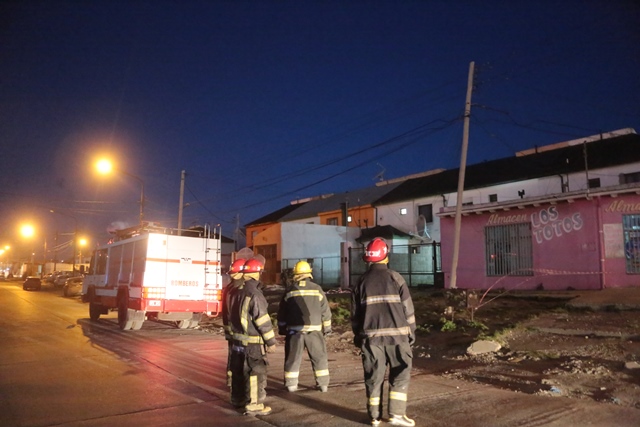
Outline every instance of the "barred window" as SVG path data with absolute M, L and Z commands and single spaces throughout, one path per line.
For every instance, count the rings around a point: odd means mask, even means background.
M 485 256 L 486 272 L 487 276 L 502 276 L 506 275 L 517 276 L 533 276 L 532 238 L 531 223 L 520 223 L 514 224 L 485 227 Z
M 623 230 L 626 265 L 626 272 L 632 274 L 640 274 L 640 215 L 623 215 Z

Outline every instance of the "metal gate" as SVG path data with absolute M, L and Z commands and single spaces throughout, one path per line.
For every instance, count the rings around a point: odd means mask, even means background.
M 425 287 L 430 286 L 439 287 L 443 287 L 444 283 L 444 277 L 441 268 L 441 260 L 440 243 L 434 241 L 433 243 L 418 245 L 395 245 L 390 248 L 389 259 L 389 267 L 401 274 L 409 287 Z M 350 248 L 349 253 L 349 269 L 350 287 L 367 269 L 367 263 L 362 260 L 364 248 Z

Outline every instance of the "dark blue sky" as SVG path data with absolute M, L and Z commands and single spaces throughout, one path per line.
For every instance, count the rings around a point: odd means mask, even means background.
M 74 216 L 82 232 L 91 233 L 94 242 L 107 240 L 107 229 L 117 224 L 136 225 L 140 184 L 126 175 L 98 178 L 91 168 L 97 153 L 110 152 L 121 169 L 144 180 L 146 195 L 145 218 L 170 226 L 177 225 L 180 172 L 187 171 L 183 225 L 221 223 L 225 235 L 232 236 L 237 215 L 241 226 L 289 203 L 293 199 L 371 186 L 380 172 L 389 179 L 433 169 L 458 167 L 462 137 L 462 119 L 470 61 L 476 64 L 468 159 L 470 163 L 513 155 L 514 151 L 627 127 L 640 128 L 640 6 L 633 0 L 502 1 L 86 1 L 2 1 L 0 14 L 0 240 L 15 240 L 18 222 L 31 219 L 38 225 L 41 237 L 72 228 Z M 51 208 L 65 214 L 49 214 Z

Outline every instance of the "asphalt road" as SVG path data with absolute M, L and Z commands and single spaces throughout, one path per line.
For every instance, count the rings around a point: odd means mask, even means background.
M 273 373 L 270 377 L 269 399 L 274 401 L 274 413 L 263 420 L 238 414 L 228 402 L 229 391 L 226 385 L 227 344 L 223 337 L 197 330 L 179 330 L 168 323 L 146 322 L 140 331 L 119 331 L 115 312 L 94 323 L 88 319 L 88 306 L 75 298 L 64 298 L 61 291 L 46 284 L 40 292 L 22 290 L 20 282 L 0 282 L 0 305 L 3 309 L 0 327 L 0 426 L 188 426 L 211 425 L 272 425 L 281 426 L 318 424 L 330 426 L 362 425 L 360 421 L 366 421 L 363 384 L 359 384 L 360 411 L 349 408 L 340 401 L 334 403 L 313 389 L 289 395 L 282 385 L 283 348 L 279 348 L 271 360 Z
M 349 353 L 330 354 L 331 385 L 328 394 L 315 391 L 308 361 L 303 363 L 300 381 L 302 391 L 289 394 L 282 385 L 283 350 L 281 346 L 270 356 L 269 381 L 267 404 L 274 408 L 271 415 L 260 418 L 241 416 L 228 403 L 229 392 L 225 380 L 227 345 L 222 336 L 195 330 L 180 330 L 167 323 L 146 322 L 140 331 L 119 331 L 115 312 L 94 323 L 88 319 L 88 307 L 76 298 L 63 298 L 62 291 L 46 287 L 40 292 L 23 291 L 20 282 L 0 282 L 0 426 L 312 426 L 361 426 L 368 422 L 365 410 L 365 396 L 360 359 Z M 409 395 L 408 413 L 419 426 L 493 427 L 576 426 L 640 426 L 640 410 L 558 397 L 534 396 L 497 389 L 489 386 L 445 379 L 414 369 Z

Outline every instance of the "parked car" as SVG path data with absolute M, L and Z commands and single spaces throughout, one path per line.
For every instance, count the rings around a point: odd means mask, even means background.
M 64 272 L 60 272 L 55 278 L 53 282 L 54 286 L 57 288 L 62 288 L 64 285 L 67 279 L 74 276 L 71 272 L 66 271 Z
M 26 290 L 33 289 L 38 291 L 41 290 L 42 283 L 40 278 L 36 276 L 28 276 L 25 280 L 23 284 L 23 290 Z
M 77 296 L 81 294 L 83 282 L 83 277 L 69 277 L 65 282 L 63 289 L 63 293 L 65 297 Z

